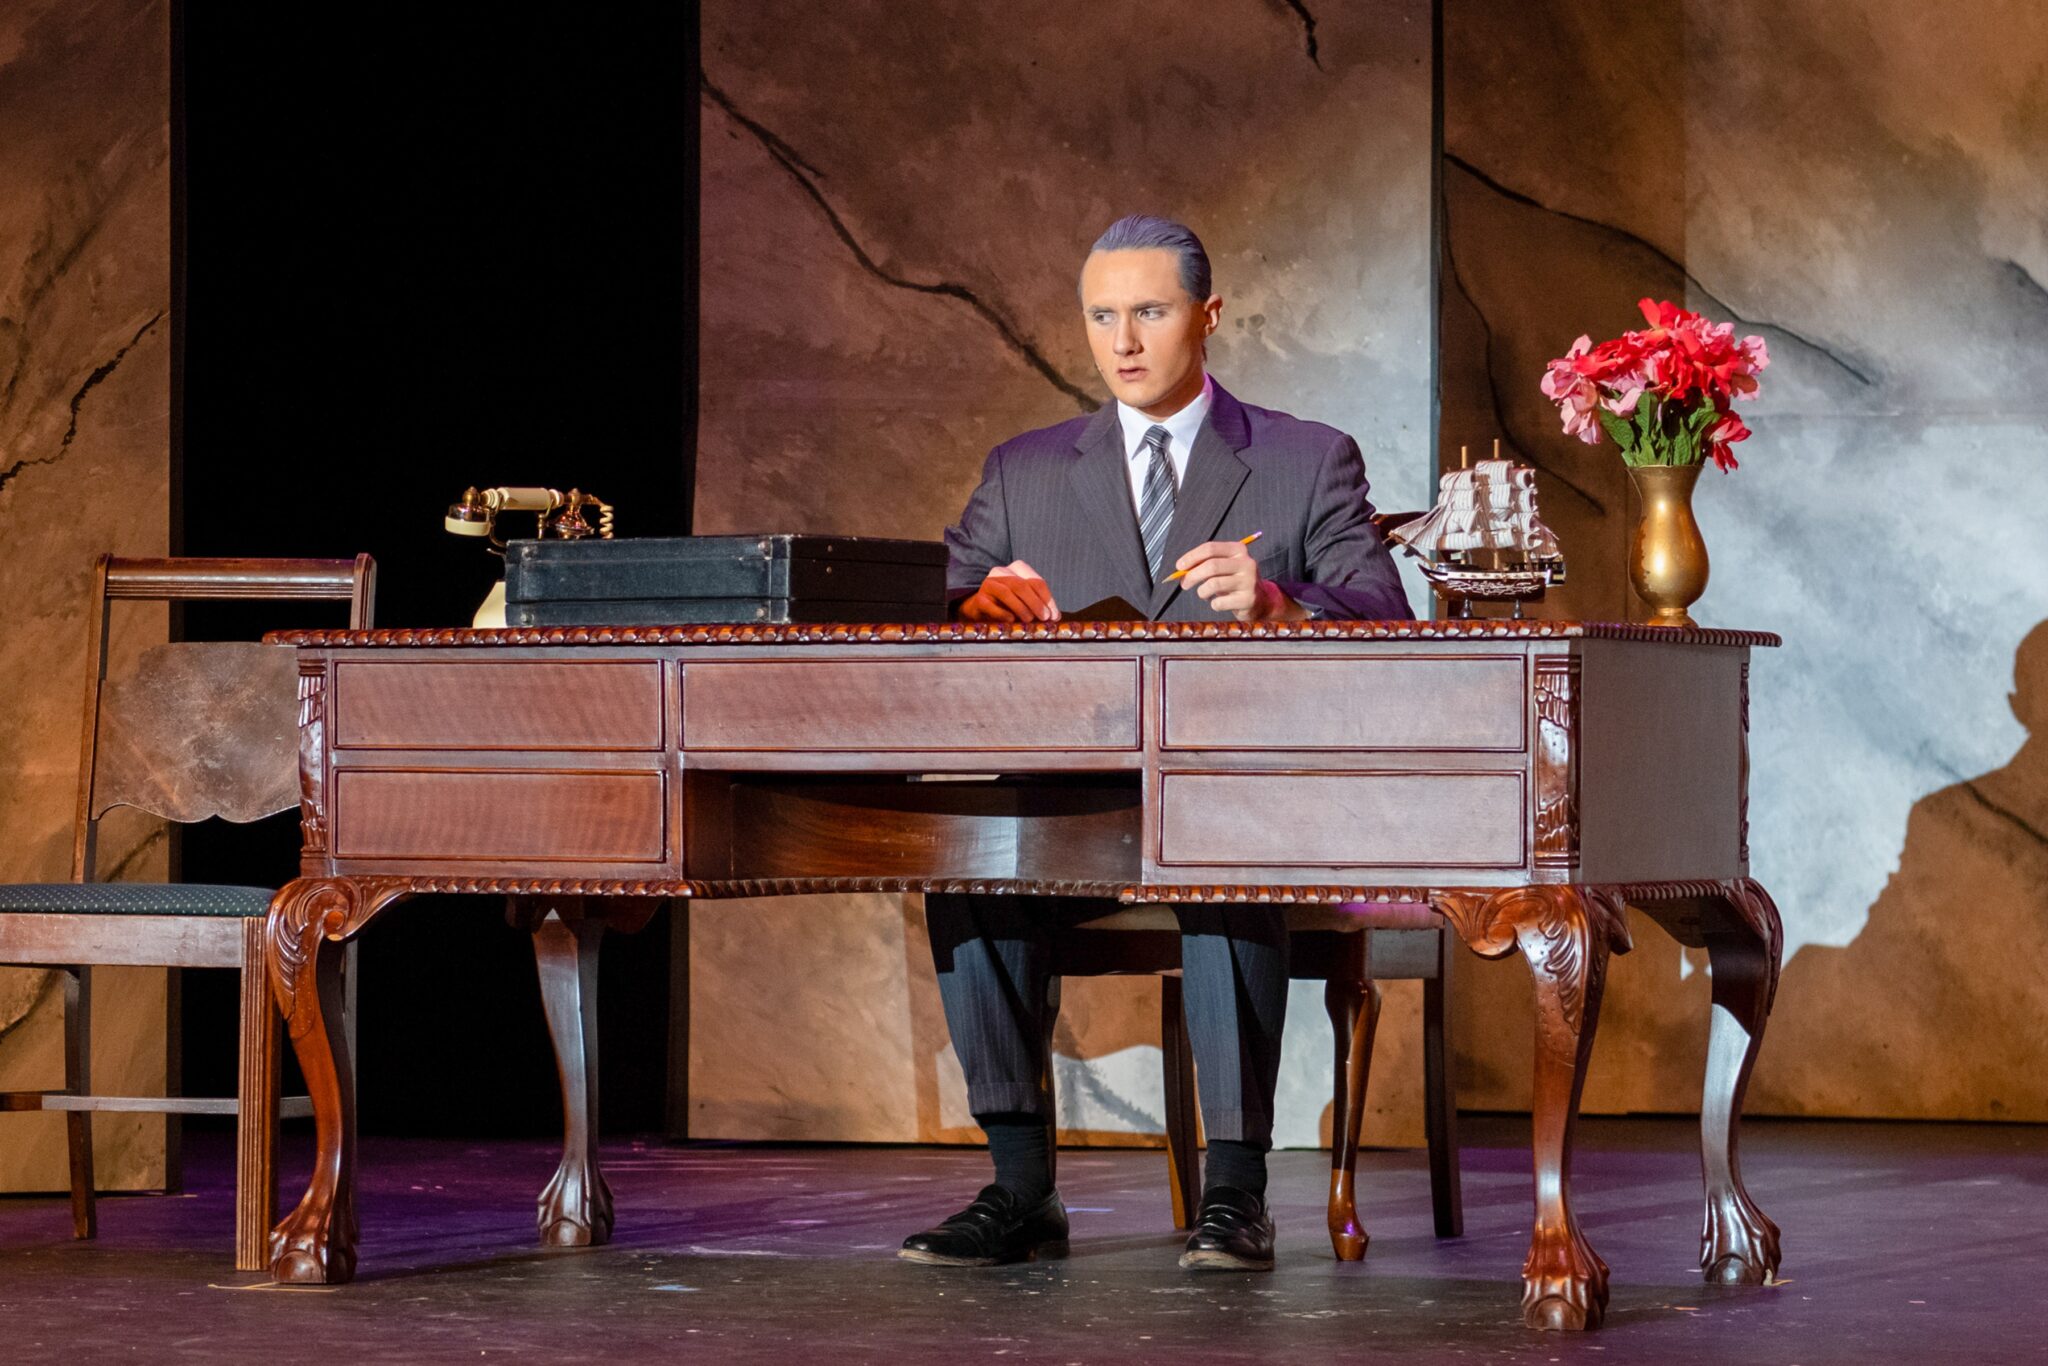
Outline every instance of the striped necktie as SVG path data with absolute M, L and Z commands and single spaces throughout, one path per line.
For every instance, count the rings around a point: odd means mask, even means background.
M 1154 425 L 1144 434 L 1143 445 L 1152 454 L 1145 478 L 1139 512 L 1139 526 L 1149 568 L 1155 585 L 1161 581 L 1168 566 L 1164 563 L 1167 535 L 1174 512 L 1176 493 L 1173 466 L 1168 454 L 1169 432 L 1162 426 Z

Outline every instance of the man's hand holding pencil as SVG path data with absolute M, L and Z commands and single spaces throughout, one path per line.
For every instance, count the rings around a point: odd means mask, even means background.
M 1170 577 L 1181 580 L 1183 588 L 1195 592 L 1214 610 L 1228 613 L 1241 622 L 1306 619 L 1307 613 L 1273 582 L 1263 578 L 1249 547 L 1264 534 L 1257 531 L 1239 541 L 1207 542 L 1180 556 Z

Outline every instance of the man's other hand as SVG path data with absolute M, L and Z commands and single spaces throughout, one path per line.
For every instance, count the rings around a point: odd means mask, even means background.
M 1184 591 L 1193 591 L 1216 611 L 1229 613 L 1240 622 L 1306 619 L 1307 612 L 1272 581 L 1263 579 L 1250 547 L 1237 541 L 1202 543 L 1176 560 L 1175 569 L 1186 571 L 1181 582 Z
M 1009 622 L 1024 623 L 1060 620 L 1060 610 L 1045 580 L 1023 560 L 992 569 L 977 592 L 960 602 L 959 615 L 962 620 L 973 622 Z

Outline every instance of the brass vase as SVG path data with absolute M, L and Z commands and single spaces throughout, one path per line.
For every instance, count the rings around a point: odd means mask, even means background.
M 1653 610 L 1647 624 L 1655 626 L 1690 627 L 1697 625 L 1686 609 L 1703 594 L 1709 578 L 1709 556 L 1691 506 L 1692 493 L 1704 463 L 1679 466 L 1631 466 L 1627 469 L 1641 500 L 1641 514 L 1634 531 L 1629 554 L 1629 577 L 1636 595 Z

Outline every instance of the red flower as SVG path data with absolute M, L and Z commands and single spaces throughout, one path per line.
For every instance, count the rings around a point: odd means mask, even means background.
M 1738 415 L 1731 410 L 1723 409 L 1723 415 L 1705 432 L 1705 448 L 1719 469 L 1725 471 L 1737 468 L 1738 464 L 1730 448 L 1733 443 L 1747 439 L 1752 433 Z
M 1668 303 L 1644 299 L 1638 303 L 1652 331 L 1629 335 L 1658 357 L 1657 372 L 1667 399 L 1682 399 L 1696 391 L 1720 399 L 1757 393 L 1755 373 L 1769 363 L 1763 339 L 1754 336 L 1735 341 L 1733 323 L 1711 324 L 1701 315 Z
M 1646 297 L 1639 301 L 1639 308 L 1652 329 L 1663 330 L 1674 329 L 1687 319 L 1696 319 L 1701 315 L 1693 314 L 1667 301 L 1654 301 Z

